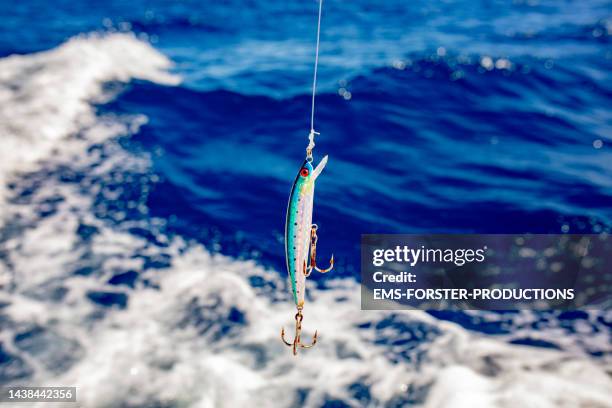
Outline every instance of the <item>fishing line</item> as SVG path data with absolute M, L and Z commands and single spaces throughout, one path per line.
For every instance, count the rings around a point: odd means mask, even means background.
M 323 0 L 319 0 L 318 16 L 317 27 L 316 40 L 315 57 L 313 79 L 312 89 L 311 110 L 311 123 L 309 137 L 309 143 L 307 147 L 307 159 L 312 160 L 312 150 L 315 145 L 314 140 L 314 136 L 321 134 L 315 131 L 314 126 L 315 107 L 316 87 L 317 81 L 318 61 L 319 57 L 320 37 L 321 22 L 322 12 L 322 8 Z

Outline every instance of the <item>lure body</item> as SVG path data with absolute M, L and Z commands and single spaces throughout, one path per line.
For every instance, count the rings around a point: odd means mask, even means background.
M 290 279 L 292 292 L 295 304 L 299 308 L 303 307 L 305 295 L 305 284 L 306 278 L 310 271 L 309 251 L 311 242 L 312 219 L 315 181 L 327 163 L 329 157 L 325 156 L 314 170 L 310 160 L 304 161 L 296 177 L 291 190 L 286 216 L 285 235 L 285 251 L 288 274 Z

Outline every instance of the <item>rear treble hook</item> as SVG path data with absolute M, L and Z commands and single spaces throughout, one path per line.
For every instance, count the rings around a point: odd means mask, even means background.
M 288 342 L 285 338 L 285 331 L 283 326 L 281 333 L 281 339 L 287 346 L 292 347 L 293 355 L 297 355 L 297 349 L 298 347 L 307 349 L 312 347 L 316 344 L 318 332 L 316 330 L 311 344 L 303 344 L 301 341 L 301 323 L 303 319 L 302 311 L 302 307 L 298 307 L 297 310 L 298 311 L 295 317 L 295 334 L 293 342 Z

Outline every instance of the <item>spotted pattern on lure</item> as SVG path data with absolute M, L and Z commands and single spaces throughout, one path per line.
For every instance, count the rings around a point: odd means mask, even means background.
M 285 240 L 285 252 L 288 272 L 293 296 L 296 306 L 302 307 L 304 303 L 305 289 L 305 280 L 310 271 L 309 251 L 311 242 L 312 219 L 315 181 L 327 163 L 328 156 L 325 156 L 314 170 L 310 160 L 304 161 L 296 177 L 292 187 L 286 217 Z

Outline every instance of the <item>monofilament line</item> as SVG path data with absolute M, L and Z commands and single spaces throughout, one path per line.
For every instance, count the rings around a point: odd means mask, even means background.
M 314 135 L 317 133 L 314 128 L 315 103 L 316 89 L 317 78 L 318 62 L 319 52 L 320 38 L 320 34 L 322 11 L 322 6 L 323 0 L 319 0 L 318 18 L 316 40 L 315 57 L 313 79 L 312 91 L 311 110 L 311 127 L 309 137 L 309 145 L 307 149 L 310 152 L 314 146 Z

